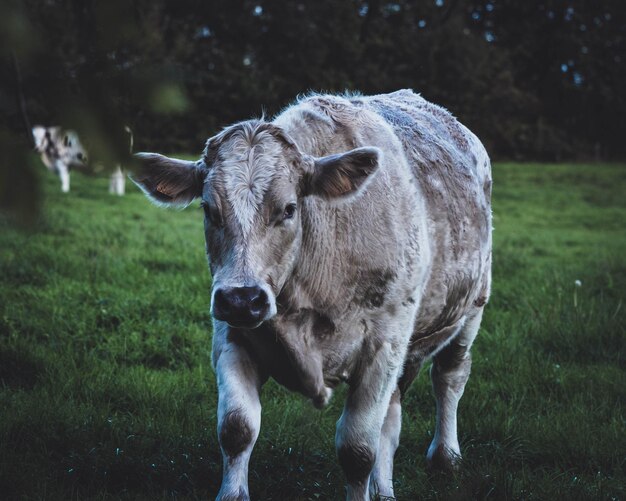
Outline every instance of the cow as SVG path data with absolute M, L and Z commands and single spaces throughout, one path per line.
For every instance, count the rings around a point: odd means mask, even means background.
M 36 126 L 31 129 L 35 144 L 35 151 L 40 154 L 41 160 L 48 169 L 58 175 L 61 181 L 61 190 L 65 193 L 69 192 L 70 186 L 70 169 L 86 169 L 88 161 L 87 153 L 81 142 L 77 133 L 71 130 L 65 130 L 58 126 L 47 127 L 43 126 Z M 118 163 L 110 178 L 109 189 L 110 194 L 125 195 L 125 175 L 122 168 Z M 133 142 L 133 136 L 130 127 L 124 127 L 129 136 L 130 151 L 132 154 Z
M 208 263 L 212 276 L 211 308 L 213 317 L 212 361 L 218 384 L 218 438 L 223 456 L 223 477 L 218 500 L 248 500 L 248 462 L 260 429 L 260 389 L 268 378 L 304 395 L 317 407 L 325 407 L 339 383 L 348 384 L 345 406 L 336 426 L 336 452 L 347 482 L 347 500 L 366 500 L 371 495 L 393 497 L 393 458 L 399 442 L 402 398 L 425 362 L 432 359 L 431 376 L 436 405 L 436 426 L 426 459 L 434 468 L 455 469 L 461 458 L 457 432 L 457 407 L 470 373 L 471 351 L 491 289 L 491 169 L 488 155 L 478 138 L 445 110 L 408 89 L 374 96 L 312 94 L 301 98 L 272 120 L 254 119 L 234 124 L 209 139 L 199 161 L 184 161 L 152 153 L 140 153 L 133 180 L 157 205 L 185 206 L 201 198 Z
M 64 130 L 60 127 L 56 126 L 51 127 L 35 126 L 32 130 L 33 137 L 35 141 L 35 151 L 40 154 L 42 162 L 51 171 L 58 175 L 61 181 L 61 189 L 64 193 L 69 192 L 70 186 L 70 181 L 69 172 L 70 168 L 84 168 L 87 164 L 87 157 L 86 152 L 82 145 L 76 132 L 71 130 Z

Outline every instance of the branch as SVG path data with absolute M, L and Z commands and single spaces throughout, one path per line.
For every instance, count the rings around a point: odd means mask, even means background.
M 16 88 L 16 94 L 26 134 L 33 148 L 36 147 L 35 139 L 32 133 L 32 127 L 27 112 L 23 89 L 23 83 L 18 60 L 14 51 L 11 51 L 15 74 Z

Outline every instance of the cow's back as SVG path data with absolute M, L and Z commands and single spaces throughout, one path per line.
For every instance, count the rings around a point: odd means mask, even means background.
M 389 94 L 364 98 L 365 102 L 391 125 L 402 144 L 408 162 L 424 197 L 429 214 L 429 233 L 433 259 L 430 277 L 426 283 L 414 335 L 414 341 L 431 336 L 452 325 L 484 304 L 488 298 L 490 283 L 491 239 L 491 170 L 488 155 L 479 140 L 446 110 L 425 100 L 408 89 Z

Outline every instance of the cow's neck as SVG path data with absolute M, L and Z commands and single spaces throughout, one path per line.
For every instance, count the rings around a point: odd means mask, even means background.
M 337 209 L 318 199 L 310 198 L 305 200 L 302 215 L 303 232 L 301 248 L 290 277 L 284 287 L 285 295 L 289 295 L 292 308 L 311 308 L 317 310 L 340 307 L 341 283 L 344 277 L 337 275 L 347 268 L 341 264 L 345 256 L 342 243 L 345 239 L 337 215 Z
M 293 301 L 299 308 L 312 308 L 318 310 L 341 312 L 347 307 L 349 300 L 346 296 L 344 286 L 353 267 L 349 260 L 355 239 L 351 233 L 357 228 L 349 224 L 346 210 L 314 196 L 310 196 L 303 199 L 302 215 L 303 235 L 301 249 L 292 273 L 283 290 L 292 294 Z M 311 120 L 291 122 L 288 118 L 279 123 L 296 142 L 303 153 L 317 157 L 345 152 L 355 147 L 357 141 L 348 129 L 343 128 L 339 130 L 332 126 L 325 120 L 320 121 L 311 116 Z M 366 231 L 367 221 L 360 221 L 358 228 L 361 232 Z

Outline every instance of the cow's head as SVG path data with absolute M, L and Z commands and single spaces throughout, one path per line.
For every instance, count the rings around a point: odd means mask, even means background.
M 76 132 L 70 130 L 64 132 L 59 145 L 60 152 L 68 166 L 78 168 L 83 168 L 87 166 L 87 153 L 80 140 Z
M 44 161 L 49 168 L 54 168 L 54 162 L 57 158 L 70 167 L 84 168 L 87 164 L 87 153 L 80 140 L 76 132 L 71 130 L 64 130 L 60 127 L 52 127 L 36 126 L 32 128 L 32 133 L 35 144 L 35 151 L 47 157 Z
M 196 162 L 179 160 L 152 153 L 137 154 L 140 164 L 133 179 L 156 204 L 184 206 L 200 197 L 205 217 L 206 250 L 213 277 L 212 308 L 214 317 L 236 327 L 255 328 L 276 314 L 276 297 L 289 277 L 300 251 L 303 232 L 302 210 L 304 197 L 317 196 L 331 203 L 349 198 L 361 190 L 378 165 L 380 152 L 377 148 L 359 148 L 340 154 L 317 158 L 301 153 L 297 145 L 278 126 L 260 121 L 250 121 L 231 126 L 208 141 L 202 159 Z

